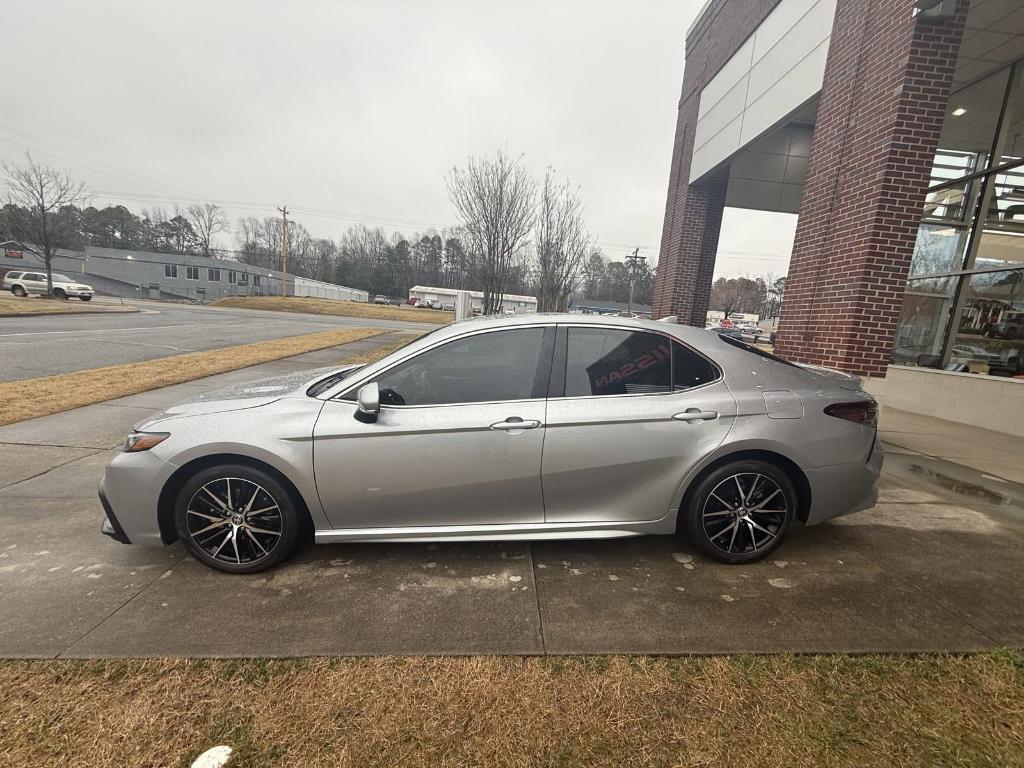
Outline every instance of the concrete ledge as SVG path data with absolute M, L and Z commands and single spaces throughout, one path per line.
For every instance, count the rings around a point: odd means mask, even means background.
M 0 313 L 0 319 L 13 318 L 48 317 L 57 316 L 80 315 L 117 314 L 139 313 L 141 310 L 134 307 L 125 307 L 127 308 L 107 309 L 71 310 L 62 312 L 58 311 L 50 312 L 29 312 L 7 313 Z
M 1024 380 L 904 366 L 889 366 L 885 378 L 867 378 L 863 386 L 885 407 L 1018 436 L 1024 436 Z

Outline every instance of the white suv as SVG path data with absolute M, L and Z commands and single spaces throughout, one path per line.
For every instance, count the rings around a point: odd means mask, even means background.
M 23 297 L 32 294 L 45 294 L 47 290 L 47 278 L 45 272 L 11 271 L 4 276 L 2 287 L 17 296 Z M 91 286 L 76 282 L 64 275 L 57 273 L 52 273 L 53 297 L 64 299 L 75 297 L 85 301 L 90 301 L 94 293 Z

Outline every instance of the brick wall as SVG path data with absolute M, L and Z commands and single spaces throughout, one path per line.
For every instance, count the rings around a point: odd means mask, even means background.
M 839 0 L 832 36 L 775 351 L 789 359 L 834 367 L 860 374 L 884 376 L 898 319 L 930 170 L 940 132 L 969 0 L 959 0 L 954 17 L 939 19 L 912 15 L 913 0 Z
M 780 0 L 715 0 L 696 23 L 686 42 L 686 61 L 678 113 L 653 306 L 653 317 L 678 315 L 683 323 L 703 326 L 705 318 L 719 236 L 728 178 L 728 167 L 720 169 L 693 186 L 688 185 L 700 91 L 755 30 Z

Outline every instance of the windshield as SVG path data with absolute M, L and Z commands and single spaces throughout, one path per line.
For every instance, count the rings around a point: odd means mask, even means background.
M 56 273 L 52 273 L 52 280 L 56 282 L 72 282 L 68 277 L 62 274 Z

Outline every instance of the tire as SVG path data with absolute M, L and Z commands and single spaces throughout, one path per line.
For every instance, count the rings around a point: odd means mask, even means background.
M 719 467 L 704 477 L 687 497 L 687 507 L 681 511 L 683 518 L 682 524 L 693 543 L 707 555 L 722 562 L 733 564 L 753 562 L 766 556 L 781 545 L 792 524 L 799 503 L 795 488 L 786 474 L 773 464 L 759 460 L 737 460 Z M 739 488 L 743 488 L 743 498 L 739 492 Z
M 183 484 L 175 502 L 174 521 L 180 540 L 191 555 L 208 567 L 227 573 L 240 574 L 256 573 L 273 567 L 287 559 L 296 548 L 302 527 L 301 514 L 293 498 L 277 479 L 265 471 L 244 465 L 233 464 L 213 467 L 199 471 Z M 226 511 L 229 488 L 231 495 L 230 515 Z
M 11 288 L 11 292 L 16 296 L 21 297 L 26 297 L 27 293 L 24 287 L 20 285 L 15 285 Z
M 60 288 L 54 290 L 53 294 L 55 298 L 63 300 L 67 300 L 67 296 L 66 292 L 62 289 L 58 289 Z
M 79 297 L 81 301 L 90 301 L 92 297 L 91 295 L 83 295 Z

